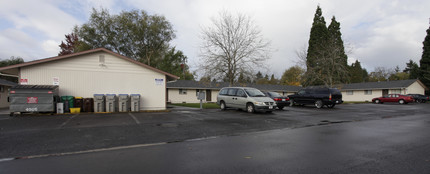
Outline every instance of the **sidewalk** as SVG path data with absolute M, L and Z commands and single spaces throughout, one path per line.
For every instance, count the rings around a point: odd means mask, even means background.
M 0 108 L 0 115 L 1 115 L 8 114 L 6 115 L 10 114 L 9 109 L 10 108 Z
M 168 104 L 167 107 L 168 110 L 180 111 L 184 111 L 197 110 L 201 110 L 200 108 L 196 108 L 188 107 L 180 106 L 172 105 Z

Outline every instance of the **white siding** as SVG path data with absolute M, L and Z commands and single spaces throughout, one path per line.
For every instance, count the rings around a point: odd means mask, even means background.
M 212 102 L 217 102 L 217 97 L 220 90 L 216 89 L 217 90 L 212 90 Z
M 187 94 L 186 95 L 182 94 L 179 94 L 179 89 L 175 89 L 171 88 L 167 90 L 168 92 L 168 102 L 173 103 L 198 103 L 201 101 L 199 100 L 198 100 L 196 95 L 197 89 L 185 89 L 187 90 Z M 217 90 L 211 89 L 211 101 L 202 100 L 204 101 L 202 102 L 216 102 L 218 93 L 219 93 L 219 90 Z M 200 91 L 206 92 L 206 89 L 201 89 Z
M 406 94 L 423 94 L 423 95 L 425 94 L 425 90 L 423 86 L 417 81 L 415 82 L 406 89 Z
M 345 101 L 367 101 L 371 102 L 373 98 L 382 96 L 382 90 L 372 90 L 372 94 L 370 95 L 365 95 L 365 91 L 363 90 L 353 90 L 352 89 L 353 93 L 352 95 L 348 95 L 346 90 L 344 91 L 342 91 L 342 99 Z M 349 89 L 348 91 L 350 91 Z
M 53 77 L 59 78 L 60 94 L 62 96 L 67 95 L 83 97 L 93 97 L 93 94 L 141 94 L 141 110 L 150 110 L 165 109 L 165 89 L 166 79 L 164 74 L 158 73 L 112 55 L 104 53 L 93 53 L 63 60 L 59 60 L 38 65 L 21 68 L 21 79 L 28 79 L 28 84 L 47 85 L 53 85 Z M 104 65 L 99 64 L 99 55 L 104 55 L 105 61 Z M 155 79 L 163 79 L 163 84 L 158 86 L 155 82 Z
M 187 92 L 186 94 L 181 94 L 179 93 L 179 89 L 168 89 L 168 98 L 169 96 L 168 102 L 175 103 L 199 103 L 200 101 L 201 100 L 197 100 L 196 91 L 196 89 L 187 89 L 186 88 Z

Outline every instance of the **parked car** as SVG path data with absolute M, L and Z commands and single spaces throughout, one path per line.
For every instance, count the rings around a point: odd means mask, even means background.
M 276 104 L 274 100 L 266 96 L 259 90 L 254 88 L 244 87 L 226 87 L 221 89 L 217 97 L 217 104 L 220 105 L 221 110 L 224 110 L 228 108 L 236 108 L 244 110 L 251 113 L 258 111 L 272 112 L 276 108 Z
M 281 110 L 286 106 L 290 105 L 289 98 L 285 96 L 281 96 L 279 93 L 270 91 L 266 91 L 264 92 L 263 92 L 266 96 L 272 98 L 276 103 L 277 108 Z
M 429 101 L 429 96 L 427 96 L 420 94 L 408 94 L 406 95 L 411 96 L 413 97 L 415 102 L 424 103 L 428 101 Z
M 290 106 L 292 106 L 296 104 L 304 105 L 308 104 L 312 104 L 316 106 L 317 108 L 321 108 L 325 105 L 329 108 L 333 108 L 336 104 L 340 104 L 343 103 L 342 96 L 341 92 L 337 89 L 336 88 L 318 87 L 308 87 L 298 91 L 297 94 L 291 95 L 288 96 L 290 100 Z
M 376 104 L 381 104 L 385 102 L 398 102 L 400 104 L 406 104 L 414 101 L 413 97 L 405 95 L 395 94 L 391 94 L 376 98 L 371 99 L 373 100 L 371 101 Z

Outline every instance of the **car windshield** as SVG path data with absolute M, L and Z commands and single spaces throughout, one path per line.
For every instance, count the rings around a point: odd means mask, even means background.
M 248 96 L 253 97 L 265 97 L 265 96 L 260 90 L 256 89 L 245 89 L 245 90 L 248 95 Z
M 267 92 L 273 97 L 282 97 L 279 93 L 275 92 Z

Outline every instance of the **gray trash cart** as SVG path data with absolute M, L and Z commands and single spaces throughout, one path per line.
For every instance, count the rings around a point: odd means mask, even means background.
M 105 95 L 103 94 L 94 94 L 94 112 L 105 112 Z
M 11 117 L 16 112 L 24 113 L 25 112 L 49 112 L 53 113 L 56 112 L 56 104 L 59 100 L 59 87 L 52 85 L 18 85 L 11 88 L 9 92 L 9 98 L 10 106 L 9 108 Z
M 119 112 L 129 112 L 130 110 L 130 98 L 128 94 L 119 94 L 118 97 L 119 103 L 118 101 Z
M 106 112 L 116 112 L 117 110 L 117 106 L 118 108 L 117 102 L 118 102 L 116 94 L 106 94 L 106 99 L 105 97 L 106 103 Z
M 130 95 L 131 101 L 131 110 L 132 112 L 136 112 L 140 111 L 140 103 L 141 105 L 140 101 L 141 95 L 139 94 L 132 94 Z

